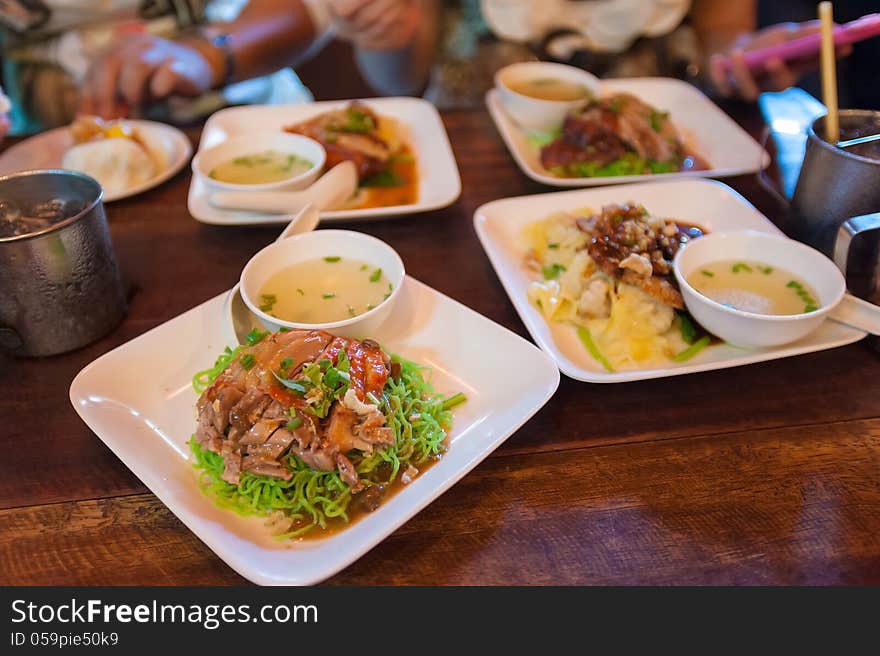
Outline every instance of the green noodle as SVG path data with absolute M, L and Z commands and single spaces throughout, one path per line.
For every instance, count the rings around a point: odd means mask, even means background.
M 192 436 L 190 443 L 195 467 L 200 473 L 200 484 L 203 491 L 214 499 L 218 506 L 245 515 L 267 516 L 280 513 L 291 522 L 289 529 L 276 536 L 280 539 L 296 538 L 317 527 L 326 528 L 331 520 L 347 522 L 349 518 L 347 511 L 352 498 L 351 489 L 336 472 L 314 471 L 293 454 L 286 455 L 286 463 L 293 475 L 289 481 L 242 472 L 238 486 L 223 480 L 224 462 L 221 455 L 202 448 Z M 435 392 L 427 375 L 428 369 L 408 360 L 393 355 L 392 360 L 400 365 L 400 374 L 386 383 L 379 406 L 394 434 L 395 444 L 368 456 L 351 458 L 361 480 L 368 486 L 392 484 L 410 465 L 419 466 L 442 455 L 446 447 L 446 436 L 452 422 L 452 412 L 443 405 L 452 399 L 456 405 L 464 400 L 462 394 L 447 398 Z M 193 378 L 193 387 L 199 394 L 211 385 L 238 353 L 239 349 L 227 348 L 212 368 L 197 373 Z

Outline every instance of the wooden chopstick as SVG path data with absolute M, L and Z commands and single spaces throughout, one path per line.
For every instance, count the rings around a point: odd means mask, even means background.
M 823 100 L 827 110 L 825 121 L 825 141 L 836 145 L 840 137 L 839 124 L 835 48 L 833 38 L 833 6 L 831 1 L 823 1 L 818 4 L 818 11 L 821 27 L 821 73 Z

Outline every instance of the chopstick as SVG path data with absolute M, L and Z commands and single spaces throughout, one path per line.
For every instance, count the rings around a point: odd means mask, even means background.
M 823 1 L 818 4 L 818 11 L 821 27 L 821 73 L 823 100 L 827 110 L 825 121 L 825 141 L 834 144 L 838 142 L 840 134 L 839 127 L 835 48 L 833 38 L 833 6 L 831 1 Z

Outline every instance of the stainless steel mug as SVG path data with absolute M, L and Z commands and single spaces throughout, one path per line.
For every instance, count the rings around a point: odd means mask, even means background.
M 824 140 L 824 116 L 814 121 L 808 132 L 805 156 L 791 203 L 790 235 L 813 246 L 835 260 L 847 279 L 847 285 L 851 292 L 876 304 L 880 301 L 880 251 L 878 247 L 880 223 L 880 142 L 871 143 L 872 152 L 842 149 Z M 841 140 L 880 132 L 880 112 L 868 110 L 841 110 L 840 115 Z
M 83 174 L 65 170 L 24 171 L 0 178 L 0 349 L 21 356 L 46 356 L 70 351 L 101 338 L 117 325 L 126 312 L 125 295 L 112 245 L 102 202 L 103 189 L 95 180 Z

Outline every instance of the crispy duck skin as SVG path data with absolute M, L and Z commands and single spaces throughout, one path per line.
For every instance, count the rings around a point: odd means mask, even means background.
M 289 480 L 293 474 L 285 463 L 286 454 L 293 454 L 314 470 L 337 471 L 354 490 L 359 492 L 357 473 L 349 454 L 353 449 L 365 454 L 394 443 L 393 431 L 385 425 L 385 417 L 367 396 L 380 397 L 390 372 L 390 359 L 375 342 L 338 338 L 324 331 L 292 330 L 268 335 L 256 345 L 242 350 L 198 400 L 196 439 L 201 446 L 224 457 L 223 479 L 237 485 L 243 472 Z M 282 371 L 282 362 L 291 363 L 283 372 L 284 377 L 294 379 L 306 364 L 323 359 L 336 363 L 343 349 L 351 364 L 349 393 L 355 398 L 334 401 L 327 417 L 319 418 L 310 413 L 308 399 L 280 385 L 274 374 Z M 254 362 L 248 367 L 242 366 L 241 358 L 250 355 Z
M 305 121 L 284 127 L 286 132 L 304 135 L 320 142 L 325 149 L 327 156 L 325 167 L 329 169 L 343 161 L 352 161 L 357 169 L 359 181 L 388 169 L 391 154 L 388 144 L 377 135 L 379 117 L 363 103 L 352 102 L 346 108 L 325 112 Z M 352 124 L 352 112 L 363 118 Z
M 679 248 L 690 239 L 690 234 L 680 225 L 673 221 L 649 216 L 641 205 L 627 204 L 605 206 L 600 213 L 577 219 L 577 227 L 590 236 L 587 252 L 600 269 L 608 275 L 635 286 L 665 304 L 678 309 L 684 309 L 683 299 L 671 276 L 672 261 Z
M 605 166 L 629 153 L 633 153 L 646 160 L 657 162 L 683 161 L 687 155 L 679 134 L 665 112 L 660 112 L 631 94 L 620 93 L 598 99 L 582 110 L 568 115 L 563 123 L 560 137 L 542 148 L 540 154 L 542 165 L 549 169 L 561 167 L 566 168 L 581 163 L 594 163 L 599 166 Z

